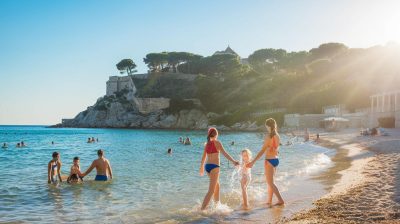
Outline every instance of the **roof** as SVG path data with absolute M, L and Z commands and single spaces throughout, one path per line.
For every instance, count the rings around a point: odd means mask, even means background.
M 230 48 L 229 44 L 228 47 L 223 51 L 217 51 L 213 54 L 215 55 L 222 54 L 232 54 L 238 56 L 240 56 L 231 48 Z

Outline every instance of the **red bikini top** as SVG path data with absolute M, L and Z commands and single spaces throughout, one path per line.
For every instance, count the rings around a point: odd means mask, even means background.
M 205 149 L 207 154 L 218 153 L 218 150 L 216 149 L 215 142 L 213 141 L 211 141 L 206 144 L 206 149 Z

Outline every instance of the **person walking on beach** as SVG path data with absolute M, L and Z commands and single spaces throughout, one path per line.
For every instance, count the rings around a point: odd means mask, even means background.
M 104 151 L 100 149 L 100 150 L 97 151 L 98 159 L 94 160 L 91 165 L 87 171 L 83 173 L 83 177 L 90 173 L 94 168 L 96 168 L 97 174 L 95 178 L 95 181 L 106 181 L 110 179 L 112 179 L 113 175 L 112 176 L 112 171 L 110 163 L 104 156 Z
M 53 152 L 52 156 L 52 160 L 48 163 L 48 183 L 51 184 L 49 183 L 57 184 L 57 177 L 58 177 L 60 182 L 62 182 L 61 173 L 61 167 L 62 165 L 60 159 L 60 154 L 57 152 Z
M 210 180 L 209 184 L 209 188 L 207 193 L 202 203 L 201 210 L 205 210 L 213 196 L 216 204 L 220 201 L 220 194 L 219 196 L 220 190 L 219 178 L 220 168 L 220 152 L 229 160 L 233 162 L 234 165 L 239 165 L 239 162 L 233 159 L 225 150 L 220 141 L 217 140 L 218 132 L 216 128 L 209 128 L 207 138 L 207 142 L 205 145 L 204 150 L 201 161 L 200 172 L 200 176 L 204 176 L 204 171 L 205 169 Z M 207 163 L 205 163 L 207 158 Z
M 266 180 L 268 186 L 268 190 L 267 205 L 272 206 L 272 199 L 274 193 L 278 200 L 278 202 L 274 205 L 284 205 L 284 201 L 277 187 L 274 182 L 274 175 L 276 171 L 276 167 L 278 166 L 279 162 L 278 155 L 278 151 L 280 140 L 279 135 L 277 131 L 277 125 L 275 120 L 271 118 L 268 118 L 265 124 L 267 128 L 268 132 L 265 138 L 262 148 L 255 158 L 251 162 L 247 164 L 247 167 L 251 168 L 258 159 L 265 153 L 265 160 L 264 165 Z

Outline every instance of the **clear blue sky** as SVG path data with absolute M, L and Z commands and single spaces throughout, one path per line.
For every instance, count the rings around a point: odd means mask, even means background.
M 63 1 L 21 0 L 0 0 L 0 124 L 54 124 L 60 122 L 61 118 L 71 118 L 105 94 L 106 81 L 110 75 L 119 75 L 114 65 L 122 58 L 132 58 L 138 65 L 139 71 L 143 72 L 147 69 L 143 63 L 143 57 L 150 52 L 173 51 L 188 51 L 206 56 L 229 45 L 244 58 L 254 51 L 263 48 L 283 48 L 289 50 L 308 50 L 326 42 L 341 42 L 351 47 L 368 47 L 393 41 L 400 41 L 400 1 L 336 0 L 257 1 L 249 0 L 204 0 L 200 1 L 176 0 L 116 1 L 68 0 Z

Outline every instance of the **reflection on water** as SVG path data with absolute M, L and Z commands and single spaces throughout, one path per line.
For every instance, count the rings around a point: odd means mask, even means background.
M 317 182 L 310 180 L 309 176 L 330 165 L 329 151 L 325 148 L 303 143 L 295 139 L 289 139 L 294 143 L 281 147 L 280 162 L 276 176 L 277 184 L 287 202 L 284 208 L 266 208 L 264 204 L 266 197 L 266 187 L 262 160 L 258 161 L 252 170 L 252 180 L 248 189 L 250 203 L 253 209 L 249 211 L 240 210 L 241 199 L 240 174 L 224 157 L 221 162 L 221 204 L 212 204 L 206 212 L 199 212 L 201 202 L 208 188 L 208 176 L 200 177 L 198 173 L 204 143 L 206 139 L 204 131 L 127 130 L 109 129 L 50 129 L 42 127 L 0 126 L 0 143 L 7 142 L 11 147 L 0 151 L 0 222 L 18 222 L 41 223 L 54 222 L 71 223 L 75 222 L 88 223 L 119 223 L 190 222 L 235 222 L 240 223 L 246 220 L 265 220 L 278 219 L 299 209 L 323 193 Z M 113 168 L 114 178 L 111 182 L 93 182 L 95 171 L 84 179 L 84 183 L 71 185 L 64 182 L 56 186 L 47 184 L 47 164 L 50 160 L 52 151 L 60 152 L 63 165 L 62 170 L 64 176 L 68 174 L 74 156 L 80 156 L 82 172 L 86 170 L 97 156 L 96 151 L 100 148 L 105 149 L 105 155 L 110 161 Z M 238 160 L 242 149 L 249 148 L 255 155 L 261 147 L 264 136 L 262 133 L 226 133 L 222 132 L 220 138 L 228 152 Z M 177 142 L 180 136 L 190 136 L 193 146 L 185 146 Z M 15 143 L 22 140 L 29 146 L 24 148 L 14 148 Z M 87 138 L 93 136 L 101 141 L 90 144 L 86 143 Z M 167 155 L 167 148 L 173 148 L 173 155 Z M 235 146 L 229 145 L 230 141 L 235 141 Z M 288 140 L 282 135 L 283 143 Z

